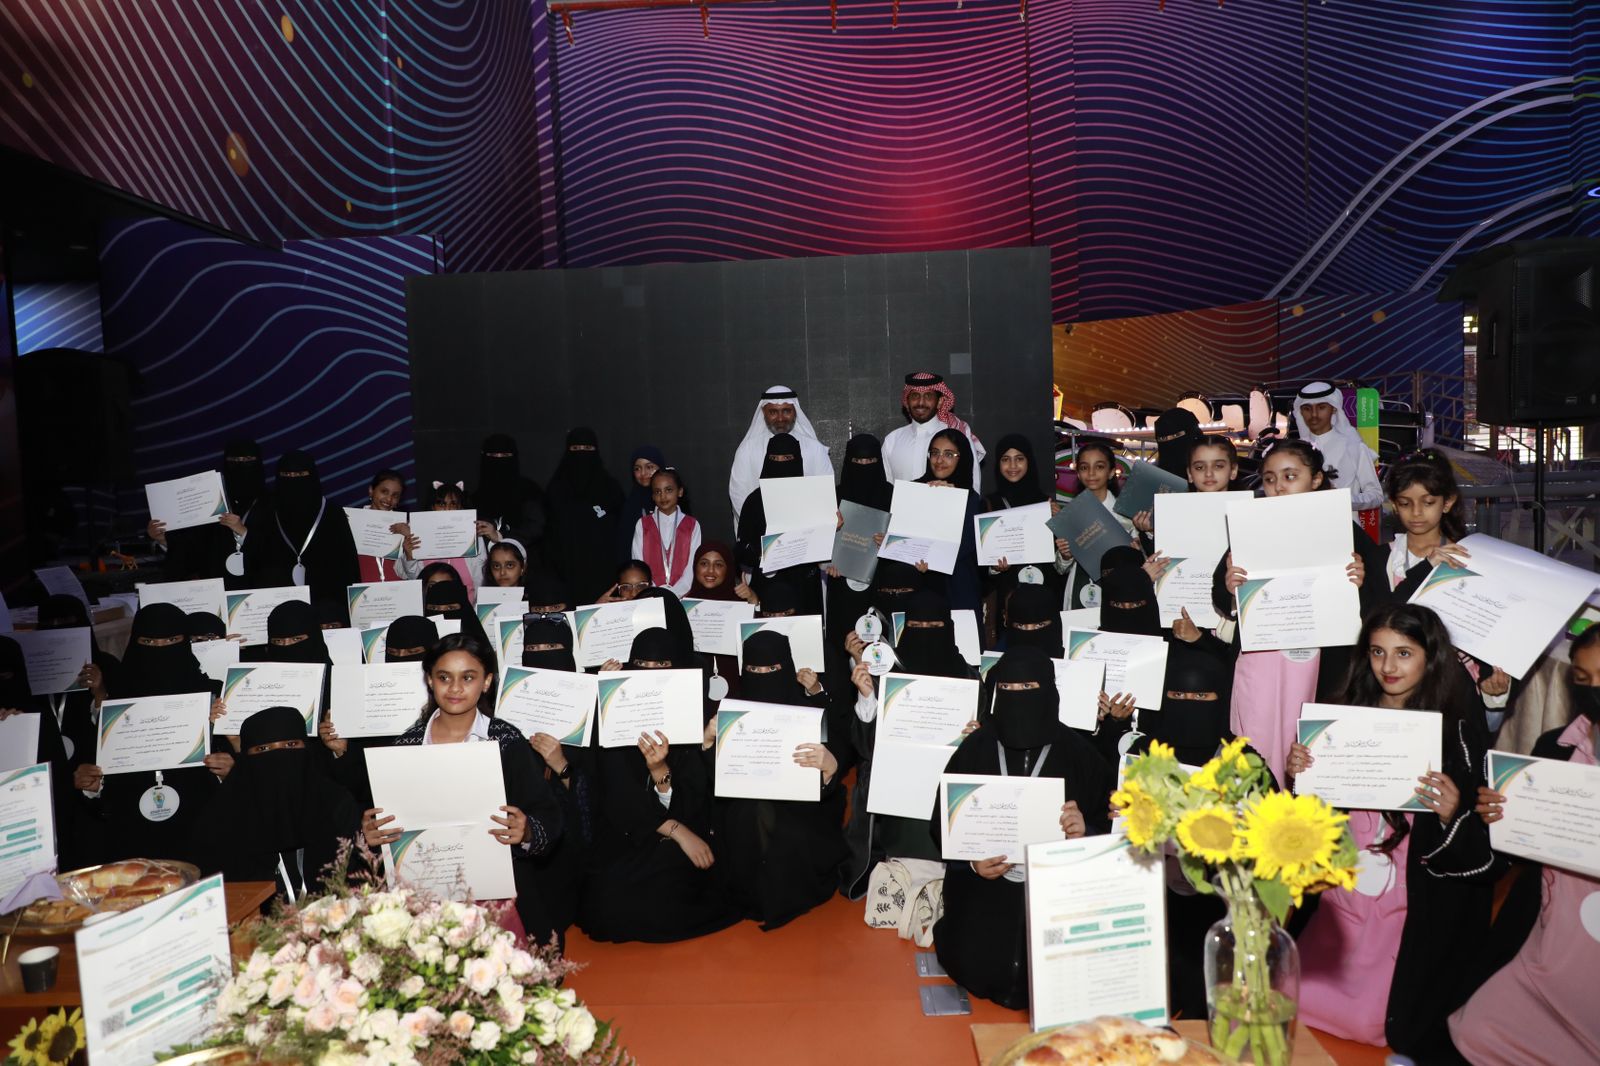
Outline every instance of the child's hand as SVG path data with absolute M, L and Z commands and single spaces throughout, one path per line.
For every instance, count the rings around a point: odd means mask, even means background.
M 1501 667 L 1494 667 L 1490 675 L 1479 682 L 1479 689 L 1483 695 L 1495 697 L 1502 696 L 1509 692 L 1511 684 L 1511 678 Z
M 1133 523 L 1136 529 L 1144 533 L 1149 533 L 1153 532 L 1153 513 L 1147 510 L 1138 512 L 1133 519 Z
M 1200 629 L 1192 620 L 1188 613 L 1186 608 L 1181 608 L 1181 615 L 1179 619 L 1175 620 L 1172 629 L 1174 637 L 1186 643 L 1193 643 L 1199 640 L 1202 634 Z
M 1359 589 L 1363 584 L 1365 572 L 1364 563 L 1358 553 L 1352 552 L 1352 562 L 1347 566 L 1346 571 L 1352 584 Z
M 1232 564 L 1230 551 L 1226 557 L 1225 586 L 1229 594 L 1235 594 L 1247 578 L 1247 572 L 1243 569 Z
M 1426 557 L 1427 561 L 1434 566 L 1449 565 L 1460 568 L 1470 556 L 1470 552 L 1456 544 L 1440 544 L 1429 551 Z
M 1172 561 L 1164 554 L 1158 553 L 1145 559 L 1142 567 L 1150 577 L 1153 583 L 1158 582 L 1170 566 Z
M 1296 741 L 1291 747 L 1286 763 L 1286 775 L 1291 781 L 1308 769 L 1314 764 L 1314 758 L 1311 754 L 1308 747 Z

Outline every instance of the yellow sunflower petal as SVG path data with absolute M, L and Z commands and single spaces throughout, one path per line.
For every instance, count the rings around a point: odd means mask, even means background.
M 1262 878 L 1282 877 L 1288 882 L 1316 867 L 1331 867 L 1333 854 L 1340 841 L 1346 816 L 1338 813 L 1314 796 L 1297 796 L 1284 792 L 1273 792 L 1263 796 L 1245 810 L 1241 831 L 1243 856 L 1255 860 L 1255 875 Z
M 1239 845 L 1234 814 L 1226 808 L 1218 806 L 1206 806 L 1186 813 L 1179 820 L 1175 830 L 1180 844 L 1186 852 L 1214 865 L 1230 861 L 1237 856 Z

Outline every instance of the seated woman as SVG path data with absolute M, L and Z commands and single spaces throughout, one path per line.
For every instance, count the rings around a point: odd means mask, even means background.
M 341 842 L 354 843 L 361 827 L 361 813 L 350 793 L 331 779 L 307 750 L 304 721 L 293 707 L 273 707 L 253 714 L 240 726 L 240 751 L 234 766 L 199 825 L 193 849 L 203 872 L 221 872 L 226 880 L 277 881 L 279 892 L 293 899 L 305 893 L 320 893 L 326 869 L 335 861 Z
M 596 758 L 596 807 L 595 840 L 577 924 L 595 940 L 665 942 L 687 939 L 719 930 L 739 920 L 728 901 L 725 883 L 711 846 L 712 790 L 698 744 L 667 745 L 663 734 L 642 735 L 636 746 L 597 749 Z M 683 659 L 680 641 L 664 629 L 652 628 L 639 633 L 631 646 L 629 670 L 688 668 L 693 664 Z
M 948 773 L 1057 778 L 1064 780 L 1065 801 L 1061 809 L 1060 827 L 1068 839 L 1107 831 L 1112 774 L 1088 740 L 1059 721 L 1054 666 L 1039 650 L 1025 648 L 1007 652 L 989 673 L 997 688 L 990 722 L 965 737 L 945 768 Z M 970 993 L 1018 1010 L 1028 1005 L 1028 978 L 1023 869 L 998 856 L 974 862 L 945 862 L 944 913 L 933 931 L 938 960 L 954 980 Z M 930 825 L 936 848 L 941 838 L 937 800 Z
M 119 669 L 119 659 L 98 648 L 98 643 L 91 640 L 91 660 L 77 678 L 77 687 L 66 693 L 49 695 L 45 698 L 57 722 L 73 769 L 93 759 L 96 745 L 98 706 L 107 697 L 109 684 Z M 72 595 L 50 595 L 39 608 L 37 626 L 39 630 L 91 627 L 91 621 L 83 601 Z
M 829 742 L 801 744 L 792 755 L 798 765 L 815 768 L 822 775 L 819 801 L 721 799 L 722 849 L 733 899 L 743 916 L 762 922 L 763 930 L 773 930 L 826 901 L 834 892 L 839 865 L 847 855 L 843 837 L 844 791 L 838 780 L 840 762 Z M 787 636 L 764 630 L 754 634 L 743 643 L 742 699 L 762 703 L 808 707 L 822 715 L 824 700 L 814 672 L 796 670 Z M 807 680 L 817 696 L 807 692 Z
M 497 840 L 511 848 L 516 893 L 515 910 L 530 941 L 543 946 L 557 939 L 555 925 L 539 889 L 534 862 L 549 851 L 561 833 L 561 809 L 546 783 L 544 762 L 533 750 L 522 733 L 509 723 L 492 717 L 496 690 L 491 656 L 481 642 L 459 633 L 441 638 L 422 660 L 429 698 L 417 723 L 395 740 L 395 747 L 459 743 L 492 743 L 497 744 L 507 802 L 490 818 L 498 827 L 490 831 Z M 384 817 L 381 807 L 366 810 L 362 820 L 366 843 L 374 849 L 398 839 L 404 827 L 390 825 L 395 817 Z M 451 783 L 441 780 L 436 787 L 448 788 Z

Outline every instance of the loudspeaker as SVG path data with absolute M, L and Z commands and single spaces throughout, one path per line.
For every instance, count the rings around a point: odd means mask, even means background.
M 1477 372 L 1477 418 L 1483 423 L 1507 425 L 1576 424 L 1600 418 L 1600 240 L 1553 240 L 1500 245 L 1479 254 L 1460 267 L 1441 290 L 1441 300 L 1476 296 L 1478 319 Z

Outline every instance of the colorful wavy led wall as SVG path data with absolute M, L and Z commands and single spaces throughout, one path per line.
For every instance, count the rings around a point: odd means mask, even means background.
M 18 284 L 12 290 L 12 323 L 15 333 L 18 354 L 23 355 L 45 348 L 65 347 L 94 352 L 104 351 L 99 290 L 97 282 L 75 282 Z

